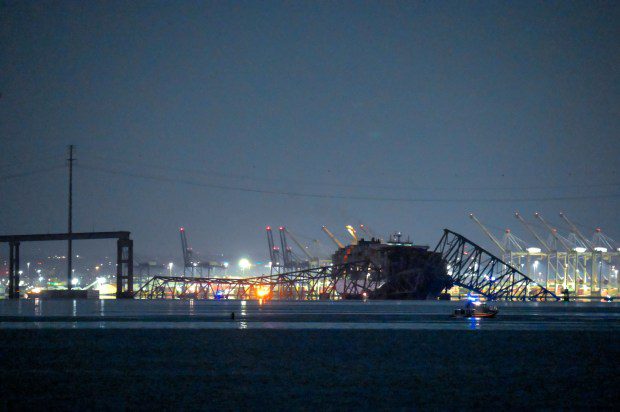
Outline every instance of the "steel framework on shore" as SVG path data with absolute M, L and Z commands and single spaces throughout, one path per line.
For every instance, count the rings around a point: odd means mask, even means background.
M 566 290 L 578 297 L 599 297 L 609 295 L 618 295 L 618 268 L 620 264 L 620 246 L 597 227 L 589 239 L 579 229 L 563 212 L 559 214 L 569 234 L 562 235 L 558 229 L 550 224 L 538 212 L 533 215 L 546 236 L 539 233 L 532 222 L 528 222 L 519 212 L 515 212 L 515 217 L 531 236 L 528 242 L 516 236 L 510 229 L 506 229 L 502 238 L 496 238 L 472 213 L 470 216 L 494 244 L 503 260 L 554 292 L 558 294 Z

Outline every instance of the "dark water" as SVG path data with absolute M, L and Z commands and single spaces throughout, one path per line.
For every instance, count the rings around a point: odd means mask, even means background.
M 422 301 L 371 301 L 303 302 L 269 301 L 263 303 L 255 301 L 142 300 L 36 300 L 0 301 L 0 328 L 11 329 L 208 329 L 351 329 L 370 330 L 393 329 L 415 330 L 419 329 L 442 330 L 505 330 L 620 331 L 620 303 L 532 303 L 499 302 L 500 314 L 494 319 L 451 319 L 453 309 L 463 304 L 456 302 Z
M 610 410 L 618 403 L 618 374 L 614 362 L 619 357 L 620 306 L 616 303 L 501 303 L 497 319 L 466 320 L 449 318 L 458 302 L 413 302 L 409 301 L 329 302 L 181 301 L 109 300 L 50 301 L 0 301 L 0 383 L 0 410 L 268 410 Z

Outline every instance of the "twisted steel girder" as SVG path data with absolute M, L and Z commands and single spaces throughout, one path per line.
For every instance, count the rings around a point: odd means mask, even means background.
M 362 262 L 352 262 L 341 265 L 325 266 L 284 273 L 245 278 L 199 278 L 180 276 L 154 276 L 136 292 L 135 297 L 146 299 L 169 298 L 222 299 L 256 299 L 265 298 L 283 300 L 303 300 L 336 299 L 343 297 L 356 298 L 375 290 L 383 284 L 380 269 L 368 261 Z
M 444 229 L 444 234 L 434 250 L 441 253 L 448 266 L 448 273 L 453 279 L 455 284 L 475 292 L 491 300 L 560 300 L 556 295 L 528 277 L 518 270 L 460 234 Z

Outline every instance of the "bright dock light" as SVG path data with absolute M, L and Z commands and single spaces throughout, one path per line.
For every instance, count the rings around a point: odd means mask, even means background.
M 246 258 L 241 258 L 238 263 L 239 267 L 243 270 L 249 269 L 251 266 L 251 265 L 250 261 Z

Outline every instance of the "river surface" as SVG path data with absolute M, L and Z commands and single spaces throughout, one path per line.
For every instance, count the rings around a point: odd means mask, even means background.
M 453 319 L 450 315 L 455 307 L 462 307 L 463 303 L 435 301 L 339 301 L 329 302 L 255 301 L 155 300 L 49 300 L 31 299 L 15 301 L 0 300 L 0 328 L 11 329 L 145 329 L 371 329 L 488 330 L 559 330 L 620 331 L 620 303 L 567 303 L 503 302 L 498 304 L 500 311 L 495 319 Z

